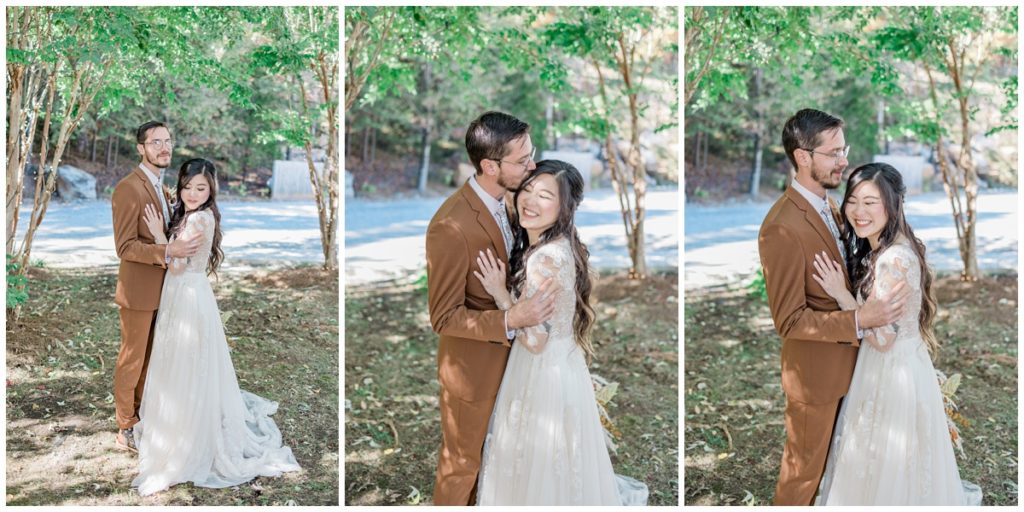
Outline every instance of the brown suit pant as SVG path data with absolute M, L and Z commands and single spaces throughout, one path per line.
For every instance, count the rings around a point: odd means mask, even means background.
M 462 400 L 441 387 L 440 408 L 442 428 L 442 446 L 440 451 L 433 496 L 433 505 L 474 505 L 476 500 L 476 486 L 489 419 L 497 396 L 474 401 Z
M 785 426 L 787 437 L 781 463 L 780 474 L 773 501 L 773 505 L 812 505 L 823 473 L 831 442 L 832 434 L 842 400 L 825 404 L 804 404 L 787 398 L 785 414 Z
M 150 356 L 157 311 L 140 311 L 121 307 L 120 312 L 120 320 L 122 337 L 120 350 L 114 372 L 114 398 L 116 413 L 116 420 L 120 429 L 130 428 L 140 420 L 138 413 L 141 402 Z

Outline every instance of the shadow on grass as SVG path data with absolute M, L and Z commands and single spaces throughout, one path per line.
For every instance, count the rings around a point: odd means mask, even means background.
M 277 478 L 260 478 L 258 489 L 247 484 L 227 489 L 206 489 L 183 484 L 144 499 L 128 486 L 136 474 L 136 457 L 113 447 L 115 428 L 111 391 L 113 371 L 120 343 L 117 307 L 112 303 L 117 268 L 33 270 L 30 276 L 31 296 L 18 322 L 7 324 L 7 504 L 32 505 L 265 505 L 278 504 L 325 505 L 338 504 L 337 381 L 338 371 L 337 274 L 306 266 L 239 273 L 223 272 L 214 286 L 241 388 L 281 403 L 274 418 L 303 470 Z
M 436 355 L 437 337 L 430 329 L 425 290 L 397 281 L 346 289 L 345 462 L 346 505 L 410 505 L 430 503 L 440 441 Z M 597 355 L 590 371 L 621 385 L 609 412 L 622 435 L 617 455 L 611 459 L 616 472 L 642 480 L 650 487 L 650 505 L 678 505 L 678 278 L 676 273 L 653 275 L 643 282 L 630 281 L 620 274 L 602 274 L 595 289 L 597 319 L 593 339 Z
M 769 505 L 774 493 L 785 436 L 783 421 L 785 399 L 781 388 L 779 356 L 782 344 L 776 333 L 766 304 L 739 286 L 688 290 L 684 317 L 686 337 L 685 443 L 685 505 Z M 957 456 L 961 477 L 982 486 L 985 505 L 1017 505 L 1017 377 L 1017 274 L 988 277 L 976 283 L 962 283 L 951 277 L 939 277 L 935 286 L 939 307 L 935 330 L 942 347 L 934 366 L 947 374 L 961 373 L 964 379 L 956 398 L 961 413 L 972 422 L 962 429 L 965 457 Z

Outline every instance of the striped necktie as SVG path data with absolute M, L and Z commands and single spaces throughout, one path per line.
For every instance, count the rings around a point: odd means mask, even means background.
M 497 214 L 498 223 L 505 243 L 506 253 L 506 258 L 510 257 L 513 241 L 513 237 L 509 221 L 508 222 L 507 213 L 503 200 L 499 204 L 499 208 Z
M 827 200 L 826 200 L 825 204 L 819 213 L 820 213 L 835 241 L 844 260 L 846 259 L 845 249 L 843 246 L 839 230 L 835 222 L 831 208 Z

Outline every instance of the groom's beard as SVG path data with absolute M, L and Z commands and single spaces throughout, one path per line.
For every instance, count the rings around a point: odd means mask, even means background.
M 842 176 L 845 166 L 843 167 L 820 168 L 815 165 L 812 169 L 812 178 L 824 188 L 827 190 L 839 188 L 838 187 L 842 180 Z
M 162 148 L 158 150 L 151 150 L 147 147 L 145 150 L 145 155 L 148 166 L 154 167 L 156 168 L 152 170 L 165 169 L 169 167 L 171 158 L 171 152 Z
M 513 192 L 517 189 L 525 178 L 525 175 L 521 175 L 516 181 L 512 181 L 516 178 L 511 178 L 502 171 L 500 171 L 497 180 L 497 184 L 504 188 L 508 191 Z

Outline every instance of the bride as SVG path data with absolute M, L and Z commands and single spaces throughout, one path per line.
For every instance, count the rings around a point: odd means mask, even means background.
M 199 253 L 189 258 L 172 260 L 163 286 L 146 383 L 140 407 L 140 421 L 135 428 L 139 455 L 139 474 L 132 482 L 141 495 L 149 495 L 179 483 L 192 481 L 196 486 L 220 488 L 242 484 L 258 476 L 275 476 L 300 469 L 290 449 L 282 444 L 282 435 L 270 416 L 276 412 L 277 404 L 239 389 L 215 298 L 206 271 L 214 272 L 223 258 L 221 250 L 220 215 L 216 205 L 216 178 L 214 165 L 205 159 L 190 159 L 180 167 L 177 185 L 177 198 L 170 222 L 172 237 L 185 239 L 202 238 Z M 147 204 L 144 220 L 159 243 L 166 243 L 161 216 Z
M 580 241 L 574 225 L 574 215 L 583 193 L 583 178 L 576 169 L 563 161 L 538 161 L 536 169 L 520 186 L 513 197 L 518 219 L 511 259 L 512 294 L 505 288 L 505 266 L 489 252 L 478 257 L 479 272 L 474 272 L 502 310 L 510 308 L 516 297 L 532 296 L 543 281 L 554 276 L 553 286 L 560 290 L 551 321 L 519 332 L 511 350 L 486 437 L 478 483 L 478 505 L 645 505 L 649 491 L 643 483 L 613 473 L 586 361 L 593 355 L 590 333 L 595 315 L 589 304 L 591 289 L 587 249 Z
M 960 479 L 935 370 L 930 357 L 939 349 L 933 326 L 937 306 L 931 290 L 932 278 L 925 261 L 925 248 L 906 222 L 903 207 L 905 188 L 898 170 L 884 163 L 870 163 L 855 169 L 849 178 L 842 207 L 847 264 L 858 300 L 846 289 L 842 269 L 837 262 L 816 255 L 816 279 L 844 310 L 855 309 L 863 296 L 885 296 L 898 282 L 905 281 L 912 292 L 903 316 L 891 325 L 865 331 L 849 391 L 840 408 L 817 504 L 824 505 L 980 505 L 981 489 Z

